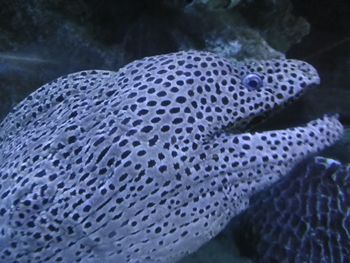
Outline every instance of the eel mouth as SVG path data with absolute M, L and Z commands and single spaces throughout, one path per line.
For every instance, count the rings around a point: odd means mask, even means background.
M 289 140 L 293 140 L 300 143 L 296 148 L 310 148 L 309 150 L 301 149 L 309 152 L 315 153 L 333 144 L 341 138 L 344 129 L 342 125 L 339 121 L 339 116 L 335 114 L 327 114 L 322 117 L 308 114 L 300 110 L 300 106 L 294 103 L 304 94 L 320 84 L 320 78 L 316 70 L 312 65 L 305 63 L 300 63 L 299 69 L 304 76 L 304 82 L 294 88 L 295 94 L 288 94 L 285 99 L 281 99 L 277 98 L 278 91 L 270 87 L 266 87 L 266 91 L 270 93 L 275 99 L 275 105 L 266 111 L 260 112 L 255 115 L 229 126 L 223 127 L 224 132 L 230 133 L 239 136 L 245 134 L 262 134 L 267 135 L 273 133 L 284 134 L 288 137 L 293 138 L 289 135 L 294 134 L 298 136 Z
M 259 113 L 247 120 L 242 120 L 242 123 L 238 125 L 231 125 L 224 128 L 225 131 L 231 133 L 236 134 L 240 134 L 248 132 L 261 132 L 271 130 L 280 130 L 295 126 L 301 126 L 313 119 L 318 119 L 316 118 L 320 116 L 313 116 L 313 118 L 306 118 L 300 114 L 300 110 L 301 109 L 297 108 L 292 111 L 292 104 L 299 100 L 301 96 L 310 90 L 312 90 L 320 84 L 320 78 L 318 74 L 316 69 L 312 66 L 308 64 L 304 64 L 300 65 L 307 78 L 303 84 L 303 88 L 300 89 L 300 86 L 298 92 L 282 101 L 276 102 L 275 105 L 268 110 Z M 274 96 L 274 91 L 268 88 L 269 89 L 265 89 Z M 298 120 L 295 122 L 295 116 L 298 116 Z

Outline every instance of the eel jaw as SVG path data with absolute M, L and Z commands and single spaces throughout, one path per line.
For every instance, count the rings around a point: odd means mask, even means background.
M 332 145 L 342 137 L 344 130 L 342 125 L 339 120 L 338 121 L 339 117 L 336 113 L 331 115 L 327 114 L 322 117 L 315 119 L 301 126 L 295 127 L 279 130 L 262 132 L 261 134 L 267 135 L 278 134 L 288 143 L 294 155 L 302 157 L 308 154 L 314 154 Z M 280 161 L 291 161 L 294 159 L 286 160 L 283 157 Z
M 302 126 L 279 130 L 241 134 L 235 136 L 250 136 L 253 147 L 249 153 L 245 153 L 249 156 L 256 155 L 256 161 L 250 164 L 250 169 L 263 171 L 252 177 L 244 176 L 236 179 L 235 183 L 242 183 L 242 185 L 250 181 L 250 185 L 246 191 L 251 194 L 265 188 L 284 176 L 288 174 L 293 167 L 308 156 L 315 154 L 319 152 L 327 147 L 332 145 L 342 137 L 343 133 L 343 126 L 339 121 L 337 115 L 324 115 L 323 117 L 313 120 Z M 264 150 L 258 150 L 259 148 Z

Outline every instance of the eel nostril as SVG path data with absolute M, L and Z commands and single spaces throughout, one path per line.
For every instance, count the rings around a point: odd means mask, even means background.
M 316 69 L 311 65 L 307 63 L 301 63 L 298 65 L 298 69 L 304 73 L 308 80 L 309 84 L 314 84 L 319 85 L 320 83 L 320 78 Z
M 305 73 L 311 73 L 316 71 L 312 66 L 306 63 L 302 63 L 298 65 L 298 69 Z
M 307 63 L 302 63 L 298 65 L 298 69 L 307 75 L 314 75 L 312 76 L 317 75 L 318 77 L 318 73 L 316 69 L 311 65 Z

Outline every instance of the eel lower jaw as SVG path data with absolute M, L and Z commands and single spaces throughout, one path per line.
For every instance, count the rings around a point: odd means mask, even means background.
M 312 120 L 303 125 L 285 129 L 271 130 L 273 131 L 256 132 L 251 135 L 257 138 L 256 143 L 265 143 L 268 148 L 266 152 L 271 154 L 276 153 L 278 157 L 273 160 L 269 160 L 268 164 L 270 161 L 275 162 L 289 163 L 292 165 L 296 163 L 310 155 L 316 154 L 328 147 L 331 146 L 341 139 L 344 129 L 339 120 L 339 116 L 336 114 L 327 114 L 322 117 Z M 269 142 L 263 141 L 260 138 L 268 138 Z M 279 145 L 275 144 L 277 139 L 282 143 Z M 273 149 L 276 149 L 275 153 Z
M 322 150 L 326 147 L 333 145 L 336 141 L 340 140 L 343 134 L 344 130 L 343 126 L 339 120 L 339 114 L 326 114 L 319 118 L 314 119 L 310 121 L 305 124 L 299 126 L 283 129 L 279 129 L 271 131 L 265 131 L 261 133 L 277 133 L 286 135 L 290 138 L 295 138 L 292 136 L 295 136 L 297 146 L 304 148 L 310 147 L 313 152 L 320 150 Z
M 324 115 L 323 117 L 310 121 L 304 125 L 285 129 L 260 132 L 244 133 L 237 135 L 239 140 L 243 140 L 243 137 L 250 137 L 250 150 L 244 154 L 247 159 L 242 161 L 242 165 L 239 170 L 243 176 L 235 177 L 231 183 L 237 185 L 244 185 L 251 186 L 249 191 L 252 193 L 260 190 L 275 182 L 282 177 L 288 174 L 293 167 L 306 158 L 316 154 L 338 141 L 343 136 L 343 126 L 339 121 L 337 115 Z M 254 161 L 249 156 L 255 156 Z M 244 161 L 248 164 L 243 166 Z M 261 171 L 258 173 L 252 171 Z

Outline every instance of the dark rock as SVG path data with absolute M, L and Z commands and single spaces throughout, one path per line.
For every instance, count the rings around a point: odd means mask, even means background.
M 265 58 L 280 57 L 284 55 L 271 47 L 267 35 L 267 28 L 260 28 L 249 25 L 255 18 L 244 13 L 260 13 L 261 21 L 270 20 L 270 15 L 282 17 L 291 10 L 284 10 L 282 15 L 278 6 L 274 7 L 275 12 L 265 16 L 253 5 L 249 5 L 250 1 L 218 0 L 175 0 L 171 1 L 157 0 L 121 0 L 117 1 L 107 0 L 72 1 L 64 0 L 55 1 L 51 0 L 15 0 L 10 2 L 3 0 L 0 15 L 0 73 L 3 80 L 0 85 L 1 92 L 5 95 L 0 98 L 2 107 L 0 116 L 4 116 L 8 110 L 26 95 L 43 84 L 59 76 L 80 70 L 93 68 L 114 70 L 131 61 L 146 56 L 172 52 L 184 49 L 202 49 L 217 52 L 223 55 L 240 59 L 249 58 Z M 299 32 L 294 25 L 288 25 L 291 31 Z M 265 27 L 270 27 L 270 23 L 265 23 Z M 296 41 L 292 38 L 290 45 Z M 245 3 L 244 9 L 239 8 Z M 11 74 L 4 73 L 11 70 Z

